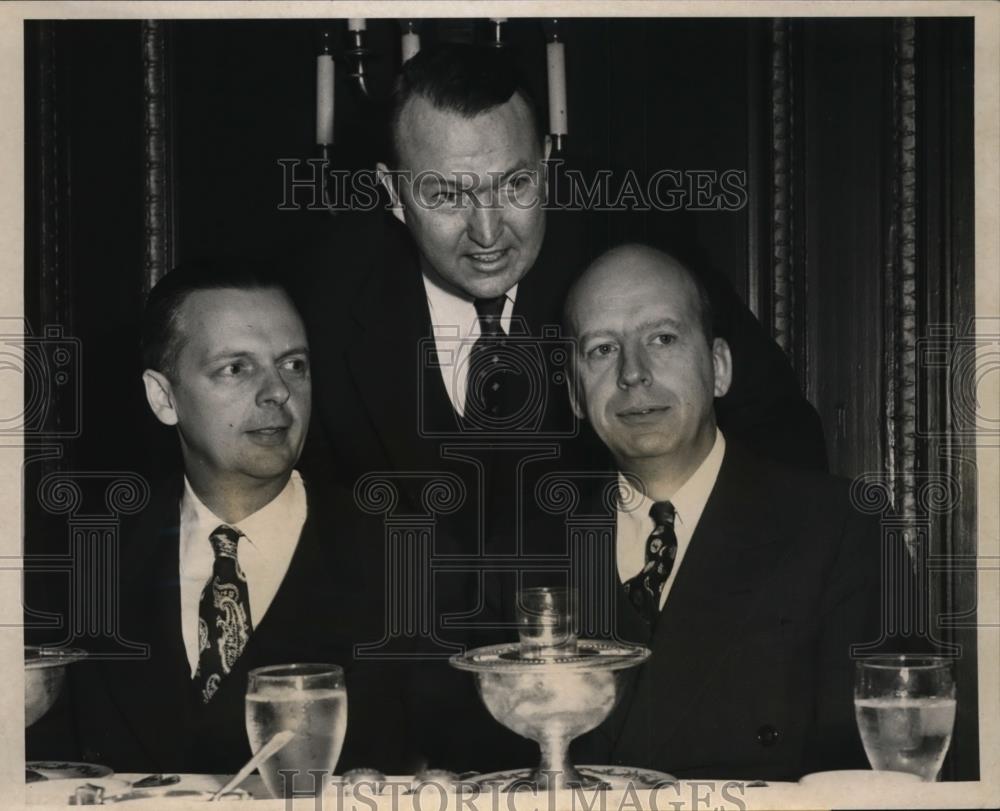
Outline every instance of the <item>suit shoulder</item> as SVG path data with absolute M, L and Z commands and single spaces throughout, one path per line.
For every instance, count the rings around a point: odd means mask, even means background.
M 317 564 L 330 574 L 331 582 L 349 590 L 371 590 L 370 598 L 375 599 L 380 592 L 385 566 L 385 525 L 381 515 L 372 514 L 364 509 L 352 490 L 336 483 L 320 479 L 306 482 L 308 517 L 302 533 L 302 541 L 312 549 Z
M 383 524 L 381 516 L 366 508 L 362 500 L 352 488 L 347 487 L 335 480 L 320 476 L 302 477 L 306 488 L 309 521 L 314 525 L 339 534 L 346 532 L 373 534 L 381 531 Z
M 148 497 L 141 508 L 124 517 L 120 525 L 120 535 L 125 553 L 152 549 L 153 541 L 161 539 L 164 535 L 177 532 L 180 520 L 180 501 L 183 494 L 183 478 L 178 475 L 155 479 L 149 483 Z
M 815 510 L 820 507 L 848 509 L 852 504 L 852 483 L 849 479 L 813 469 L 801 468 L 760 456 L 740 442 L 727 440 L 727 452 L 733 479 L 759 492 L 761 497 L 777 501 L 785 511 Z
M 374 271 L 402 264 L 413 251 L 403 226 L 383 211 L 364 212 L 342 212 L 319 229 L 296 251 L 292 269 L 290 286 L 292 294 L 300 301 L 308 305 L 310 296 L 334 290 L 348 295 L 356 290 Z
M 328 515 L 351 511 L 357 508 L 354 497 L 353 489 L 346 486 L 336 480 L 314 475 L 307 476 L 303 474 L 303 481 L 306 491 L 309 514 Z

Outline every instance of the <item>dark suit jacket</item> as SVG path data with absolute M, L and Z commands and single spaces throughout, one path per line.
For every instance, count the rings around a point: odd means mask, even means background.
M 849 503 L 847 482 L 823 475 L 802 473 L 761 461 L 734 442 L 728 442 L 722 468 L 652 633 L 630 606 L 616 577 L 618 637 L 648 645 L 653 653 L 645 665 L 628 675 L 623 699 L 607 722 L 576 743 L 576 762 L 607 762 L 659 769 L 681 777 L 793 780 L 810 771 L 868 766 L 853 716 L 851 644 L 879 641 L 879 532 L 877 523 L 857 514 Z
M 286 575 L 265 616 L 253 631 L 246 648 L 207 707 L 200 704 L 192 690 L 190 671 L 181 636 L 178 564 L 180 487 L 175 484 L 156 490 L 154 502 L 124 534 L 119 597 L 123 636 L 130 641 L 149 645 L 148 657 L 140 660 L 102 659 L 96 650 L 92 661 L 72 666 L 66 694 L 80 758 L 110 766 L 117 771 L 232 773 L 251 756 L 245 729 L 244 700 L 248 671 L 259 666 L 296 662 L 325 662 L 344 666 L 348 695 L 348 731 L 337 771 L 363 765 L 391 772 L 407 766 L 401 754 L 407 737 L 399 681 L 393 665 L 354 660 L 354 645 L 381 639 L 384 610 L 381 524 L 361 521 L 347 492 L 316 492 L 307 484 L 309 513 Z

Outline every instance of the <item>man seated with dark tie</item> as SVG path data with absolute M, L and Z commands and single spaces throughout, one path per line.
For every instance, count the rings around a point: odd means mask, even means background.
M 614 528 L 617 587 L 617 636 L 649 646 L 653 656 L 636 674 L 611 719 L 577 744 L 576 762 L 605 762 L 658 769 L 682 777 L 796 779 L 807 771 L 867 766 L 853 713 L 851 645 L 879 639 L 879 531 L 851 508 L 847 482 L 765 461 L 724 436 L 715 423 L 714 401 L 726 393 L 734 371 L 728 343 L 714 334 L 710 301 L 695 274 L 671 257 L 644 245 L 625 245 L 595 260 L 571 290 L 566 306 L 566 322 L 577 343 L 571 398 L 575 413 L 588 420 L 609 451 L 619 476 L 618 508 L 608 519 Z
M 250 756 L 244 705 L 248 671 L 264 665 L 303 662 L 335 663 L 345 667 L 349 709 L 348 731 L 339 769 L 365 765 L 390 771 L 401 767 L 394 747 L 403 745 L 399 691 L 390 667 L 354 661 L 354 645 L 380 640 L 384 616 L 381 524 L 369 525 L 357 514 L 349 492 L 310 487 L 294 469 L 309 424 L 311 388 L 309 354 L 304 327 L 294 305 L 269 271 L 242 261 L 217 260 L 172 270 L 151 292 L 144 315 L 142 378 L 149 406 L 160 422 L 177 430 L 184 469 L 165 484 L 154 486 L 150 505 L 122 535 L 120 610 L 122 638 L 149 647 L 147 656 L 112 660 L 95 651 L 92 661 L 73 667 L 69 695 L 80 756 L 123 772 L 235 772 Z

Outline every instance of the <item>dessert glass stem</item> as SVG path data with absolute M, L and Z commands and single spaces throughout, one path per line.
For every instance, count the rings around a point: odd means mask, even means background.
M 535 783 L 544 790 L 559 789 L 586 785 L 589 781 L 574 768 L 568 757 L 569 740 L 563 735 L 551 735 L 544 738 L 538 742 L 541 752 L 540 764 L 533 777 Z

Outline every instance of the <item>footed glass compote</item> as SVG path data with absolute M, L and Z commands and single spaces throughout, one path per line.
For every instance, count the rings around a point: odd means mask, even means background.
M 451 658 L 451 665 L 476 674 L 479 693 L 493 717 L 512 731 L 539 744 L 542 763 L 525 779 L 540 789 L 605 786 L 606 782 L 599 777 L 581 773 L 567 759 L 570 741 L 596 727 L 608 717 L 620 697 L 620 675 L 627 669 L 639 665 L 651 655 L 646 647 L 603 641 L 578 639 L 576 618 L 577 592 L 566 588 L 540 587 L 521 590 L 517 596 L 518 643 L 482 647 Z
M 611 712 L 620 697 L 620 676 L 627 669 L 642 664 L 650 655 L 648 648 L 594 640 L 577 640 L 574 652 L 550 654 L 538 653 L 523 655 L 520 643 L 482 647 L 451 658 L 452 666 L 476 673 L 479 692 L 486 706 L 497 721 L 518 734 L 537 742 L 541 751 L 541 765 L 528 776 L 528 781 L 542 790 L 602 786 L 603 780 L 580 773 L 569 761 L 568 750 L 572 740 L 599 725 Z

